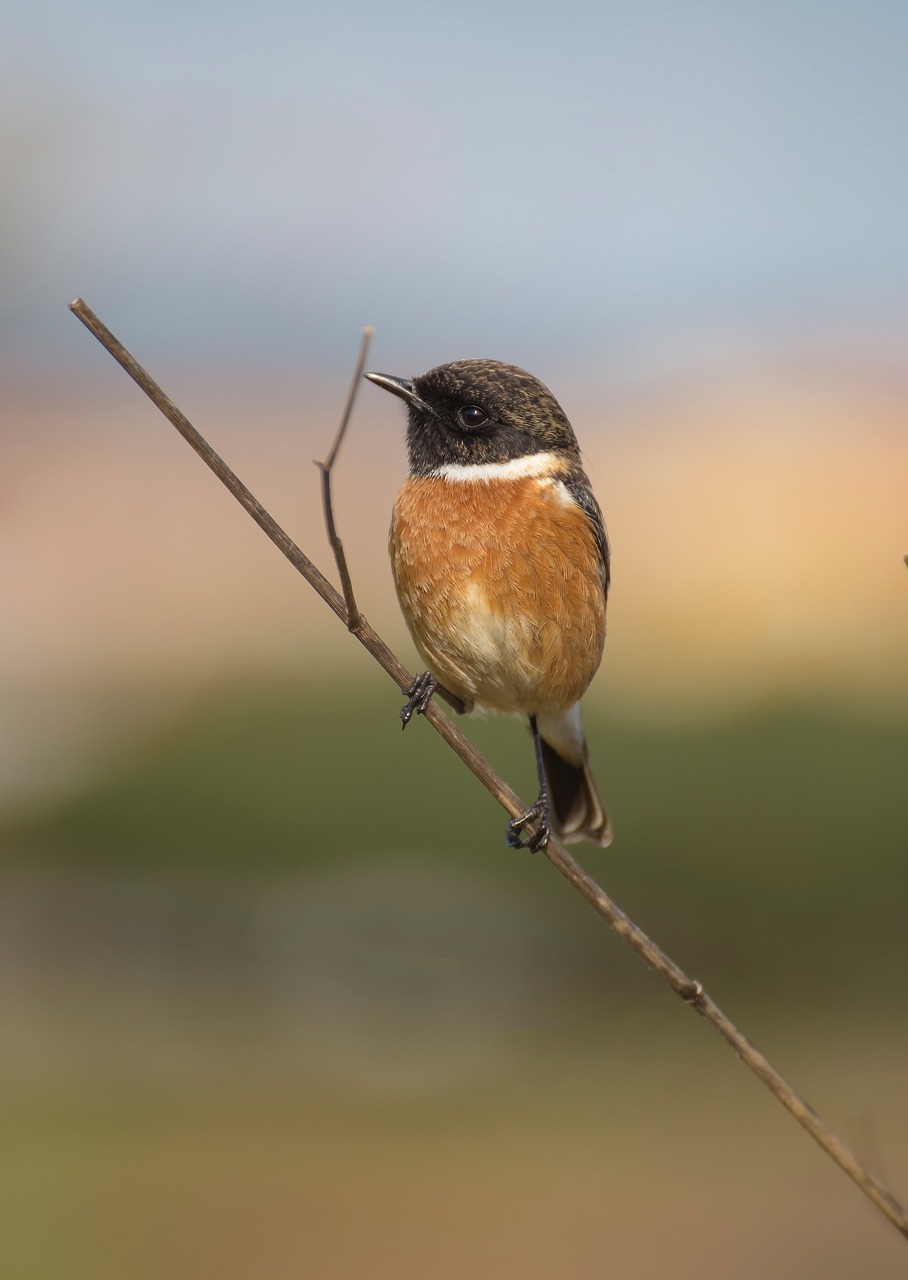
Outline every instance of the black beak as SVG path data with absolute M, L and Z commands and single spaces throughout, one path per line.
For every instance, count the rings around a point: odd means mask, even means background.
M 372 372 L 367 372 L 364 376 L 373 383 L 405 401 L 409 405 L 435 416 L 435 410 L 420 398 L 416 392 L 414 383 L 410 380 L 392 375 Z

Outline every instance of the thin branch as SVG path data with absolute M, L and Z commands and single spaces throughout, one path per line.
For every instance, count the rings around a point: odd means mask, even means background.
M 908 1214 L 886 1187 L 867 1170 L 799 1094 L 737 1028 L 704 991 L 633 922 L 554 838 L 545 850 L 549 860 L 623 940 L 687 1003 L 691 1005 L 731 1046 L 741 1059 L 904 1237 L 908 1240 Z M 342 621 L 349 625 L 349 612 L 342 598 L 162 391 L 80 298 L 70 304 L 70 309 L 98 339 L 210 467 L 275 544 Z M 426 719 L 512 818 L 525 810 L 518 797 L 433 701 L 426 711 Z M 361 614 L 354 634 L 401 690 L 409 689 L 413 678 Z M 337 440 L 326 465 L 329 470 L 339 444 Z
M 321 471 L 323 507 L 326 528 L 340 578 L 346 609 L 348 630 L 356 633 L 363 619 L 357 606 L 342 542 L 337 532 L 333 512 L 331 485 L 331 472 L 348 427 L 358 390 L 360 386 L 374 329 L 368 326 L 363 329 L 358 357 L 341 420 L 332 446 L 326 461 L 314 463 Z

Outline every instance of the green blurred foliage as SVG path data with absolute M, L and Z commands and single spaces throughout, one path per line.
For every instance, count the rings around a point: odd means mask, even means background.
M 618 833 L 611 850 L 578 849 L 582 862 L 634 919 L 717 996 L 746 989 L 786 1004 L 856 998 L 869 1007 L 903 994 L 908 951 L 904 922 L 908 901 L 908 738 L 904 725 L 821 707 L 778 706 L 695 724 L 636 723 L 588 717 L 592 756 Z M 394 690 L 377 684 L 226 689 L 201 701 L 184 718 L 85 792 L 7 831 L 8 865 L 90 871 L 269 877 L 365 863 L 379 872 L 384 859 L 413 858 L 414 865 L 462 868 L 513 895 L 539 923 L 539 947 L 551 949 L 590 996 L 601 986 L 604 947 L 632 998 L 646 976 L 581 901 L 555 885 L 545 859 L 506 850 L 502 813 L 426 725 L 417 722 L 400 734 Z M 490 718 L 465 725 L 480 747 L 528 800 L 534 792 L 531 745 L 517 721 Z

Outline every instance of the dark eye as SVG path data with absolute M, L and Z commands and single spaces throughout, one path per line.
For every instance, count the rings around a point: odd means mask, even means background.
M 462 406 L 458 411 L 458 417 L 462 425 L 470 429 L 475 429 L 486 423 L 489 419 L 489 415 L 482 407 L 475 405 Z

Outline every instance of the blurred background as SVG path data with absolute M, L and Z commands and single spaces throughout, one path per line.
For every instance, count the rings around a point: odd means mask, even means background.
M 17 1280 L 461 1276 L 811 1277 L 901 1276 L 905 1244 L 688 1009 L 681 1007 L 542 860 L 504 848 L 505 817 L 421 723 L 400 735 L 397 692 L 65 307 L 81 293 L 303 547 L 332 577 L 312 459 L 326 456 L 364 324 L 376 326 L 371 367 L 407 376 L 456 357 L 491 356 L 527 366 L 551 387 L 575 424 L 614 542 L 614 579 L 606 660 L 586 703 L 593 757 L 618 833 L 612 849 L 579 851 L 591 873 L 715 998 L 898 1195 L 908 1196 L 906 913 L 908 909 L 908 515 L 905 5 L 897 3 L 658 3 L 263 4 L 12 3 L 0 45 L 0 600 L 0 952 L 4 1214 L 0 1272 Z M 400 405 L 364 386 L 336 477 L 336 507 L 362 608 L 411 667 L 417 661 L 397 612 L 384 548 L 389 511 L 405 465 Z M 517 722 L 485 720 L 466 728 L 527 799 L 534 791 L 531 744 Z

